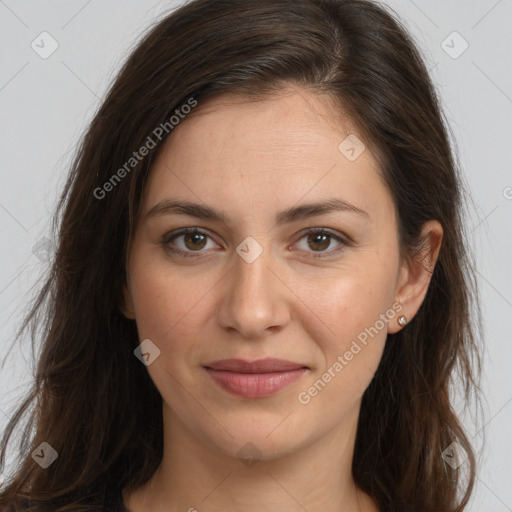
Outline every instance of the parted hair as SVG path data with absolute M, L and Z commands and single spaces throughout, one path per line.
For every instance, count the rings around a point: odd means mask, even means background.
M 20 440 L 16 466 L 0 492 L 0 511 L 101 511 L 101 496 L 107 486 L 136 488 L 150 479 L 161 461 L 163 445 L 162 399 L 146 369 L 132 353 L 139 343 L 135 322 L 121 314 L 122 288 L 126 278 L 126 257 L 153 160 L 171 131 L 150 147 L 146 156 L 127 170 L 126 162 L 174 112 L 193 98 L 199 108 L 218 95 L 236 95 L 248 100 L 276 96 L 289 85 L 328 97 L 352 122 L 374 156 L 395 204 L 401 255 L 421 261 L 423 244 L 419 231 L 426 221 L 439 220 L 445 233 L 426 297 L 416 315 L 404 329 L 388 336 L 380 365 L 363 396 L 352 467 L 355 483 L 376 500 L 383 512 L 461 512 L 466 508 L 476 475 L 476 452 L 453 404 L 455 382 L 468 403 L 479 394 L 481 324 L 476 280 L 464 225 L 467 192 L 440 101 L 419 49 L 398 16 L 389 8 L 370 0 L 193 0 L 170 12 L 147 31 L 128 56 L 81 139 L 54 216 L 55 254 L 18 333 L 17 342 L 28 331 L 37 349 L 34 385 L 12 416 L 2 439 L 0 458 L 3 465 L 15 434 Z M 45 470 L 36 464 L 30 453 L 44 441 L 57 451 L 58 459 Z M 469 458 L 457 469 L 447 464 L 442 454 L 454 441 L 463 447 Z M 125 174 L 112 184 L 112 175 L 125 166 Z M 112 185 L 107 194 L 97 192 L 108 182 Z

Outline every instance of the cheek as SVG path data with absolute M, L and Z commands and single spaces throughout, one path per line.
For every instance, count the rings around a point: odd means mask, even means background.
M 393 285 L 393 275 L 375 266 L 373 271 L 367 270 L 345 272 L 338 277 L 332 277 L 323 281 L 322 285 L 308 286 L 304 285 L 300 292 L 301 298 L 311 309 L 320 320 L 328 327 L 333 338 L 346 341 L 373 325 L 391 305 L 394 290 Z
M 197 286 L 197 279 L 184 277 L 180 269 L 171 269 L 169 264 L 153 255 L 149 254 L 134 257 L 130 275 L 131 289 L 137 323 L 139 330 L 144 332 L 148 337 L 163 338 L 167 332 L 171 331 L 189 315 L 194 315 L 194 309 L 199 304 L 208 284 L 203 282 L 203 287 Z
M 307 338 L 319 345 L 326 358 L 325 363 L 333 363 L 330 359 L 349 350 L 353 340 L 358 339 L 364 343 L 366 332 L 367 345 L 377 345 L 378 340 L 385 340 L 386 327 L 376 336 L 369 335 L 368 331 L 391 304 L 395 270 L 389 262 L 393 261 L 393 251 L 389 250 L 386 259 L 376 251 L 361 253 L 343 267 L 327 269 L 321 273 L 317 268 L 311 275 L 292 273 L 283 279 L 289 282 L 293 293 L 288 294 L 288 305 Z M 195 350 L 193 340 L 204 338 L 204 333 L 210 331 L 215 308 L 223 298 L 214 287 L 224 285 L 222 273 L 202 268 L 199 275 L 199 267 L 173 267 L 157 253 L 141 251 L 133 257 L 130 271 L 132 296 L 140 338 L 153 340 L 164 350 L 172 344 L 173 352 L 187 349 L 188 355 Z M 356 359 L 361 360 L 370 356 L 370 350 L 365 350 Z M 374 366 L 375 360 L 368 363 Z
M 131 276 L 132 296 L 135 310 L 138 333 L 141 340 L 149 338 L 158 346 L 161 352 L 161 363 L 170 371 L 182 373 L 186 366 L 182 364 L 186 360 L 193 364 L 204 359 L 199 341 L 202 341 L 204 350 L 205 333 L 211 332 L 207 324 L 212 315 L 212 298 L 215 294 L 215 286 L 221 277 L 203 271 L 198 278 L 198 270 L 191 268 L 186 270 L 171 268 L 169 264 L 158 261 L 138 267 L 135 259 Z M 155 371 L 152 364 L 149 368 L 151 374 Z M 148 263 L 151 258 L 142 258 Z
M 363 286 L 360 279 L 343 279 L 335 283 L 321 295 L 309 295 L 308 300 L 311 305 L 316 304 L 309 327 L 308 336 L 312 337 L 319 349 L 319 356 L 311 379 L 308 384 L 298 391 L 303 394 L 298 396 L 299 403 L 315 402 L 312 409 L 324 415 L 328 406 L 330 415 L 338 417 L 343 415 L 358 403 L 371 381 L 380 363 L 387 336 L 387 323 L 381 320 L 380 315 L 388 310 L 389 304 L 385 299 L 389 296 L 384 287 L 379 294 L 375 289 L 375 280 L 372 286 Z M 316 337 L 313 328 L 321 324 L 328 326 L 317 330 Z M 324 335 L 318 335 L 321 329 Z
M 322 362 L 317 371 L 323 372 L 331 368 L 331 372 L 336 374 L 334 389 L 340 387 L 352 390 L 352 396 L 362 393 L 371 380 L 379 364 L 387 337 L 387 327 L 394 317 L 395 313 L 391 307 L 394 295 L 395 269 L 389 264 L 375 258 L 361 258 L 361 264 L 339 272 L 339 277 L 323 280 L 322 286 L 304 286 L 300 293 L 302 300 L 311 310 L 308 335 L 319 345 L 322 353 Z M 320 327 L 317 331 L 313 330 L 315 325 Z
M 132 296 L 135 310 L 137 328 L 140 340 L 149 339 L 161 350 L 156 362 L 147 367 L 150 376 L 167 403 L 177 406 L 176 397 L 180 396 L 180 390 L 183 386 L 191 392 L 198 385 L 191 370 L 205 358 L 201 350 L 201 344 L 196 340 L 204 340 L 204 322 L 208 315 L 205 309 L 208 302 L 208 279 L 186 278 L 175 269 L 171 272 L 164 266 L 158 263 L 154 265 L 145 265 L 144 269 L 135 267 L 131 277 Z

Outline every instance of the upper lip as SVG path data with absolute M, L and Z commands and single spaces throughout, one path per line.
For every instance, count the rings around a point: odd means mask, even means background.
M 254 374 L 261 373 L 267 373 L 283 371 L 289 371 L 307 367 L 304 365 L 290 361 L 272 358 L 266 358 L 250 362 L 242 359 L 224 359 L 208 363 L 204 365 L 207 368 L 242 373 Z

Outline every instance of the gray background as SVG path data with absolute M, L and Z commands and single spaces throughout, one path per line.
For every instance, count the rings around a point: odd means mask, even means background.
M 8 414 L 12 412 L 30 381 L 29 345 L 16 346 L 6 358 L 13 336 L 26 308 L 30 290 L 47 266 L 47 251 L 51 248 L 49 219 L 62 186 L 77 142 L 124 58 L 147 27 L 180 2 L 164 2 L 77 0 L 70 1 L 0 0 L 0 159 L 0 259 L 0 323 L 1 327 L 0 428 L 4 428 Z M 512 511 L 511 461 L 512 390 L 511 381 L 512 345 L 508 320 L 512 314 L 512 222 L 512 170 L 510 152 L 512 101 L 512 0 L 387 0 L 388 4 L 402 17 L 420 46 L 443 101 L 445 111 L 454 133 L 462 167 L 476 206 L 468 223 L 470 242 L 476 254 L 486 333 L 483 389 L 487 399 L 486 416 L 480 425 L 467 424 L 472 441 L 480 447 L 484 431 L 486 442 L 482 454 L 476 494 L 468 510 L 491 512 Z M 44 59 L 31 48 L 33 40 L 39 52 L 48 51 L 53 43 L 48 36 L 39 36 L 44 30 L 59 44 L 55 52 Z

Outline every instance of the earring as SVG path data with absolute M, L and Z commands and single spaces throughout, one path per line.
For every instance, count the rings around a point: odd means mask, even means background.
M 407 317 L 403 315 L 400 315 L 397 320 L 399 325 L 402 326 L 404 326 L 407 322 Z

